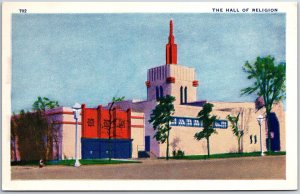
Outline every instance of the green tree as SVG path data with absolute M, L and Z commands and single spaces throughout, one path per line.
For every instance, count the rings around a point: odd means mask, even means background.
M 247 95 L 255 93 L 263 98 L 264 102 L 264 106 L 266 110 L 266 117 L 268 129 L 268 151 L 271 152 L 271 140 L 270 127 L 269 129 L 270 123 L 270 114 L 272 110 L 273 104 L 282 100 L 286 98 L 286 84 L 285 86 L 286 78 L 286 63 L 282 62 L 276 65 L 275 64 L 275 58 L 270 56 L 265 57 L 257 57 L 257 58 L 254 64 L 250 64 L 247 60 L 243 67 L 243 71 L 248 74 L 247 79 L 254 81 L 252 85 L 241 90 L 241 95 Z
M 168 95 L 167 96 L 159 98 L 158 103 L 155 108 L 151 113 L 149 123 L 152 123 L 153 127 L 156 132 L 153 138 L 154 138 L 160 143 L 167 143 L 166 154 L 166 160 L 170 159 L 169 158 L 169 136 L 171 128 L 170 123 L 173 119 L 172 114 L 173 116 L 175 111 L 173 103 L 175 101 L 175 97 Z
M 199 132 L 198 132 L 194 135 L 195 139 L 199 141 L 200 140 L 204 138 L 207 140 L 207 146 L 208 158 L 210 155 L 210 144 L 209 140 L 210 136 L 214 133 L 217 133 L 215 129 L 214 130 L 213 125 L 216 120 L 217 119 L 215 115 L 211 115 L 213 104 L 207 103 L 205 104 L 204 104 L 203 108 L 198 114 L 198 119 L 200 120 L 198 121 L 203 123 L 203 130 Z
M 51 126 L 47 126 L 47 128 L 45 128 L 46 132 L 46 137 L 47 142 L 46 151 L 46 156 L 49 157 L 52 153 L 53 140 L 55 140 L 56 144 L 57 144 L 58 135 L 57 133 L 57 129 L 54 128 L 54 124 L 52 122 L 50 118 L 45 115 L 45 117 L 48 121 L 49 125 L 53 125 Z M 35 111 L 41 112 L 41 114 L 44 114 L 47 109 L 52 109 L 59 106 L 58 101 L 53 101 L 46 97 L 42 97 L 38 96 L 37 100 L 33 103 L 32 108 Z
M 33 110 L 38 111 L 36 110 L 46 111 L 46 109 L 52 109 L 59 106 L 58 101 L 53 101 L 46 97 L 43 97 L 43 98 L 39 96 L 37 100 L 33 103 L 32 108 Z
M 115 119 L 112 119 L 112 113 L 113 107 L 116 102 L 120 102 L 124 100 L 125 98 L 124 96 L 119 98 L 113 97 L 112 101 L 109 106 L 109 122 L 108 129 L 109 145 L 109 161 L 111 161 L 112 156 L 112 152 L 111 137 L 111 130 L 113 123 L 117 122 L 116 121 L 116 117 Z
M 13 132 L 18 141 L 18 149 L 20 154 L 21 160 L 26 161 L 34 160 L 38 160 L 42 158 L 47 159 L 47 154 L 46 150 L 47 142 L 44 140 L 47 134 L 48 122 L 44 115 L 41 111 L 33 112 L 25 112 L 23 109 L 18 115 L 14 115 L 11 119 L 11 123 L 14 123 L 11 127 L 11 132 Z
M 57 101 L 52 101 L 45 97 L 44 98 L 38 97 L 38 99 L 33 103 L 32 108 L 35 112 L 26 112 L 22 109 L 19 114 L 12 115 L 11 120 L 11 139 L 14 157 L 13 155 L 14 160 L 16 160 L 17 146 L 22 160 L 30 160 L 49 159 L 53 159 L 53 143 L 58 144 L 60 136 L 59 135 L 59 127 L 54 122 L 53 118 L 50 117 L 44 112 L 48 109 L 54 108 L 59 106 Z
M 240 144 L 241 139 L 244 134 L 244 131 L 239 129 L 238 126 L 239 118 L 240 114 L 239 112 L 237 116 L 229 115 L 228 114 L 227 118 L 231 124 L 232 129 L 233 133 L 237 138 L 238 142 L 238 152 L 241 153 L 242 151 L 241 146 L 241 142 Z

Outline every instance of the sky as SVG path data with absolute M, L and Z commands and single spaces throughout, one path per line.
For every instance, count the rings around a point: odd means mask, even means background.
M 114 96 L 118 97 L 123 96 L 127 99 L 146 99 L 146 89 L 147 69 L 165 64 L 165 46 L 168 40 L 170 18 L 173 18 L 175 39 L 178 49 L 178 64 L 195 68 L 199 85 L 197 93 L 198 100 L 237 102 L 247 101 L 254 102 L 256 95 L 240 96 L 240 90 L 251 85 L 252 81 L 247 80 L 246 75 L 241 68 L 246 61 L 253 63 L 257 56 L 273 55 L 278 63 L 286 60 L 285 14 L 214 14 L 208 13 L 164 14 L 143 14 L 133 13 L 125 14 L 12 14 L 12 111 L 17 112 L 22 109 L 30 110 L 34 101 L 40 96 L 49 98 L 58 101 L 61 106 L 73 106 L 75 102 L 84 103 L 89 107 L 94 107 L 100 104 L 107 104 Z

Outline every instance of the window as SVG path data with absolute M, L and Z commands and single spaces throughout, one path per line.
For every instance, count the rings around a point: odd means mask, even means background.
M 252 135 L 250 135 L 250 144 L 252 144 L 253 140 L 252 139 Z
M 156 87 L 156 100 L 160 99 L 159 98 L 159 89 L 157 85 Z
M 188 126 L 192 126 L 192 120 L 190 119 L 186 119 L 186 125 Z
M 200 126 L 199 120 L 194 120 L 194 126 Z
M 184 102 L 186 105 L 187 101 L 187 87 L 185 87 L 184 92 Z
M 163 97 L 164 95 L 163 91 L 163 87 L 161 85 L 160 88 L 160 97 Z
M 180 117 L 178 125 L 181 126 L 185 126 L 185 121 L 182 117 L 181 119 Z
M 181 85 L 180 90 L 180 104 L 183 104 L 183 87 Z
M 258 143 L 257 142 L 257 137 L 258 136 L 254 135 L 254 144 Z
M 177 125 L 177 118 L 173 118 L 172 122 L 171 120 L 171 125 L 174 125 L 172 126 Z

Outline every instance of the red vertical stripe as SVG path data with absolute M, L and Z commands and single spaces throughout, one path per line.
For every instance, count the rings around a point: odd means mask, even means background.
M 127 121 L 128 125 L 128 128 L 127 129 L 129 134 L 128 135 L 129 139 L 131 139 L 131 109 L 128 109 L 127 112 L 127 117 L 128 123 Z
M 116 108 L 114 108 L 113 111 L 113 118 L 112 116 L 113 121 L 112 119 L 113 125 L 113 137 L 116 138 L 116 135 L 117 121 Z
M 100 139 L 101 137 L 101 111 L 102 107 L 100 104 L 97 108 L 97 123 L 98 121 L 97 126 L 97 135 Z

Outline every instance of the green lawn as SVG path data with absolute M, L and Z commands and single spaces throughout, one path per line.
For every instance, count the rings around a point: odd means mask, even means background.
M 208 159 L 207 155 L 189 155 L 181 157 L 170 157 L 170 159 L 178 159 L 193 160 L 210 159 L 227 158 L 244 157 L 259 156 L 262 154 L 259 152 L 252 152 L 248 153 L 232 153 L 216 154 L 212 154 Z M 121 160 L 113 159 L 110 161 L 107 159 L 81 159 L 80 161 L 81 165 L 108 165 L 115 164 L 136 163 L 141 163 L 141 161 L 129 160 Z M 59 160 L 55 161 L 46 161 L 45 164 L 48 165 L 57 165 L 74 166 L 75 162 L 75 160 Z M 16 162 L 11 162 L 12 167 L 13 166 L 37 166 L 39 165 L 39 161 L 20 161 Z M 265 155 L 286 155 L 286 152 L 275 152 L 267 153 L 269 152 L 264 152 Z M 161 157 L 158 159 L 165 159 L 165 157 Z
M 226 158 L 243 157 L 257 156 L 261 156 L 261 152 L 251 152 L 247 153 L 232 153 L 214 154 L 210 155 L 209 159 Z M 188 156 L 178 157 L 170 157 L 170 159 L 178 159 L 195 160 L 204 159 L 208 159 L 207 155 L 186 155 Z M 269 152 L 264 152 L 265 155 L 286 155 L 286 152 L 275 152 L 267 153 Z M 165 159 L 165 157 L 161 157 L 160 159 Z
M 128 160 L 119 160 L 113 159 L 110 161 L 107 159 L 82 159 L 80 160 L 79 160 L 81 165 L 106 165 L 115 164 L 134 163 L 141 163 L 140 161 Z M 56 161 L 47 161 L 46 160 L 45 165 L 61 165 L 70 166 L 74 166 L 75 162 L 75 160 L 58 160 Z M 21 166 L 37 166 L 39 165 L 39 161 L 21 161 L 19 162 L 12 162 L 11 165 L 14 166 L 18 165 Z
M 117 160 L 113 159 L 109 161 L 108 159 L 82 159 L 80 160 L 79 160 L 81 165 L 97 165 L 95 164 L 103 165 L 116 164 L 133 163 L 140 163 L 140 161 L 126 160 Z M 48 161 L 47 160 L 46 165 L 59 165 L 74 166 L 75 162 L 75 160 L 61 160 L 57 161 Z

